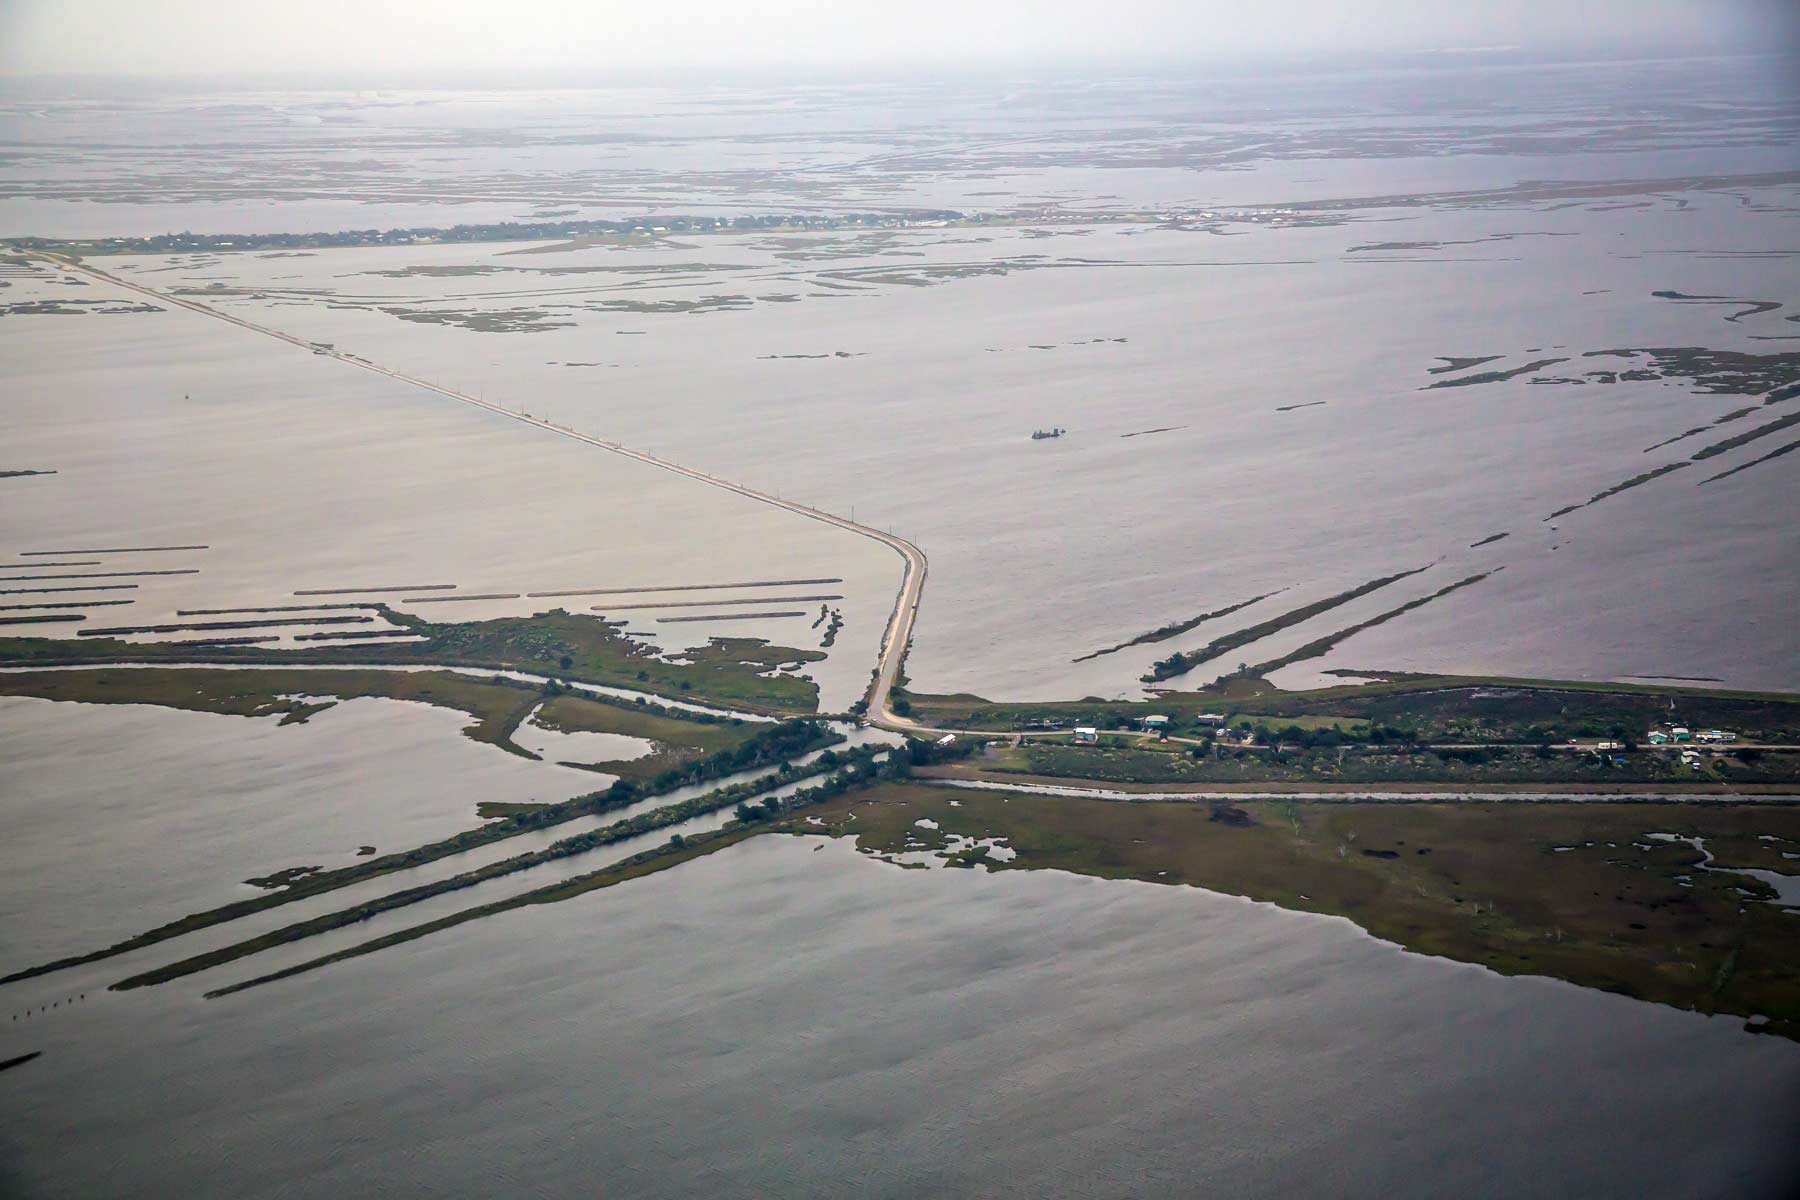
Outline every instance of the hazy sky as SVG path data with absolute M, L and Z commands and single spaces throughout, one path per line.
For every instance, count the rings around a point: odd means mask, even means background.
M 672 67 L 909 65 L 1198 59 L 1269 52 L 1318 53 L 1473 49 L 1516 45 L 1531 49 L 1794 48 L 1793 0 L 776 0 L 681 0 L 675 3 L 603 0 L 0 0 L 0 77 L 82 74 L 180 75 L 271 72 L 404 73 L 589 69 L 639 72 Z

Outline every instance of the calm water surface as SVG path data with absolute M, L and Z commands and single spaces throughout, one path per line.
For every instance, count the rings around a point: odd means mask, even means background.
M 1565 986 L 1407 955 L 1330 919 L 1292 914 L 1198 891 L 1040 873 L 906 871 L 862 859 L 844 844 L 772 836 L 622 888 L 477 924 L 281 984 L 212 1002 L 181 986 L 96 998 L 3 1043 L 46 1051 L 0 1086 L 8 1193 L 24 1196 L 632 1195 L 1126 1196 L 1148 1194 L 1783 1196 L 1794 1179 L 1800 1048 L 1718 1021 Z

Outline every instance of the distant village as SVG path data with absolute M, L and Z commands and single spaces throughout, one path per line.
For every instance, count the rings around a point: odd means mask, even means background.
M 1696 747 L 1732 744 L 1738 741 L 1738 733 L 1720 729 L 1695 731 L 1684 725 L 1666 724 L 1650 730 L 1642 740 L 1654 747 L 1670 747 L 1678 750 L 1682 763 L 1699 770 L 1705 758 Z M 1200 713 L 1188 718 L 1198 731 L 1222 742 L 1239 741 L 1246 745 L 1253 744 L 1257 731 L 1246 717 L 1234 728 L 1228 715 L 1217 713 Z M 1105 730 L 1097 724 L 1076 724 L 1072 726 L 1054 717 L 1024 722 L 1024 729 L 1056 732 L 1068 726 L 1070 739 L 1075 744 L 1098 745 Z M 1165 714 L 1150 714 L 1134 719 L 1138 732 L 1168 741 L 1172 718 Z M 1604 755 L 1614 755 L 1637 747 L 1624 741 L 1570 742 L 1574 748 Z
M 1737 736 L 1734 732 L 1716 729 L 1695 732 L 1682 725 L 1666 725 L 1649 731 L 1645 739 L 1651 744 L 1657 746 L 1678 745 L 1682 763 L 1692 769 L 1697 770 L 1702 768 L 1703 756 L 1689 743 L 1714 744 L 1725 744 L 1737 742 Z

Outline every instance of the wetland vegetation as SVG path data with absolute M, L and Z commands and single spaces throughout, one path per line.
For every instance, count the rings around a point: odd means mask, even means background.
M 815 682 L 781 668 L 825 659 L 823 651 L 775 646 L 758 638 L 714 638 L 704 645 L 669 654 L 623 633 L 618 623 L 557 609 L 535 615 L 461 623 L 439 623 L 380 607 L 376 609 L 398 634 L 412 634 L 411 640 L 342 646 L 318 644 L 279 650 L 214 646 L 206 661 L 284 665 L 326 664 L 451 666 L 511 670 L 775 714 L 815 712 L 819 692 Z M 0 665 L 41 667 L 108 662 L 133 663 L 193 659 L 192 644 L 132 642 L 110 637 L 71 639 L 0 637 Z M 232 628 L 284 622 L 232 623 Z
M 1137 636 L 1123 643 L 1082 656 L 1072 661 L 1080 662 L 1115 653 L 1133 646 L 1158 642 L 1182 635 L 1207 621 L 1227 616 L 1277 594 L 1284 589 L 1266 593 L 1213 610 L 1185 620 L 1168 624 Z
M 1642 738 L 1647 730 L 1666 721 L 1733 730 L 1749 741 L 1783 744 L 1800 743 L 1800 697 L 1784 694 L 1650 685 L 1429 675 L 1360 670 L 1347 673 L 1377 681 L 1290 692 L 1259 678 L 1238 676 L 1209 689 L 1165 693 L 1146 701 L 993 702 L 977 696 L 907 694 L 915 718 L 930 726 L 1005 732 L 1084 724 L 1105 728 L 1137 727 L 1148 714 L 1169 715 L 1171 733 L 1200 735 L 1219 724 L 1282 724 L 1320 718 L 1374 724 L 1405 730 L 1419 742 L 1537 743 L 1575 738 Z
M 1332 596 L 1292 610 L 1241 630 L 1224 635 L 1194 651 L 1179 652 L 1154 664 L 1150 673 L 1143 677 L 1145 682 L 1160 682 L 1186 673 L 1194 667 L 1361 597 L 1381 588 L 1427 569 L 1422 567 L 1378 578 Z
M 1745 748 L 1743 754 L 1715 754 L 1700 768 L 1690 768 L 1674 753 L 1639 751 L 1623 754 L 1535 744 L 1427 745 L 1412 740 L 1411 730 L 1393 726 L 1315 728 L 1246 718 L 1228 739 L 1189 745 L 1138 738 L 1105 737 L 1099 745 L 1076 745 L 1052 739 L 1033 739 L 1011 748 L 993 748 L 956 773 L 972 778 L 1022 776 L 1131 784 L 1217 786 L 1269 785 L 1300 789 L 1382 788 L 1404 784 L 1433 784 L 1480 790 L 1530 784 L 1538 787 L 1612 789 L 1649 785 L 1701 792 L 1800 784 L 1800 755 Z
M 1686 347 L 1626 348 L 1586 351 L 1580 356 L 1585 359 L 1619 358 L 1633 364 L 1623 369 L 1593 369 L 1577 375 L 1538 376 L 1527 381 L 1534 384 L 1581 385 L 1663 381 L 1684 383 L 1701 394 L 1763 396 L 1765 404 L 1779 403 L 1800 393 L 1800 352 L 1780 352 L 1766 355 L 1693 346 Z M 1568 357 L 1536 359 L 1516 368 L 1496 369 L 1432 381 L 1423 390 L 1494 383 L 1532 374 L 1548 366 L 1573 361 Z M 1426 369 L 1429 375 L 1446 374 L 1503 359 L 1505 354 L 1463 358 L 1439 358 L 1448 365 Z
M 920 222 L 961 221 L 965 215 L 952 210 L 910 209 L 903 212 L 849 212 L 836 215 L 818 214 L 662 216 L 607 220 L 514 221 L 401 228 L 258 234 L 198 234 L 185 232 L 142 237 L 71 239 L 24 237 L 8 239 L 19 250 L 77 255 L 204 253 L 281 250 L 311 250 L 360 246 L 535 241 L 656 236 L 716 232 L 901 228 Z
M 577 693 L 553 684 L 543 686 L 499 676 L 486 679 L 455 671 L 399 671 L 365 668 L 323 671 L 304 668 L 235 669 L 120 667 L 0 673 L 0 695 L 30 696 L 62 702 L 137 704 L 251 717 L 280 716 L 283 724 L 302 723 L 341 700 L 371 697 L 425 703 L 466 713 L 474 722 L 463 731 L 467 737 L 523 757 L 539 758 L 512 740 L 519 725 L 536 711 L 536 724 L 553 731 L 613 733 L 652 740 L 657 748 L 643 760 L 582 765 L 642 781 L 711 753 L 737 747 L 757 730 L 744 722 L 646 703 L 634 703 L 594 693 Z
M 1566 358 L 1552 357 L 1532 361 L 1516 368 L 1491 370 L 1447 379 L 1441 379 L 1426 385 L 1426 390 L 1477 385 L 1504 381 L 1532 373 L 1544 367 L 1568 361 Z
M 635 782 L 643 782 L 709 754 L 737 747 L 756 731 L 757 725 L 720 719 L 698 720 L 699 714 L 663 707 L 602 700 L 566 691 L 545 700 L 532 719 L 537 726 L 560 733 L 611 733 L 646 739 L 654 744 L 653 752 L 640 758 L 593 763 L 592 768 Z
M 1055 869 L 1105 877 L 1197 886 L 1303 911 L 1337 915 L 1415 952 L 1479 964 L 1501 973 L 1542 975 L 1677 1007 L 1753 1018 L 1748 1027 L 1800 1039 L 1800 915 L 1773 902 L 1774 889 L 1741 869 L 1791 871 L 1800 848 L 1800 806 L 1759 804 L 1457 802 L 1395 803 L 1243 799 L 1224 804 L 1086 799 L 888 783 L 822 804 L 796 831 L 854 836 L 862 850 L 880 854 L 964 846 L 963 857 L 996 870 Z M 965 847 L 998 838 L 1017 855 L 1005 861 Z
M 132 302 L 120 300 L 110 301 L 57 298 L 29 301 L 17 301 L 0 305 L 0 316 L 86 315 L 95 314 L 111 315 L 147 313 L 158 313 L 165 310 L 153 304 Z
M 1698 462 L 1729 451 L 1753 441 L 1790 428 L 1800 423 L 1800 413 L 1793 413 L 1745 432 L 1709 445 L 1696 452 L 1691 461 Z
M 1701 481 L 1701 485 L 1721 480 L 1749 469 L 1760 464 L 1782 457 L 1800 448 L 1800 440 L 1785 444 L 1765 454 Z
M 1665 464 L 1641 473 L 1595 494 L 1585 501 L 1560 508 L 1545 517 L 1543 521 L 1550 521 L 1649 482 L 1767 436 L 1781 432 L 1800 422 L 1800 413 L 1795 413 L 1703 447 L 1687 460 Z M 1798 443 L 1792 443 L 1773 452 L 1700 482 L 1709 483 L 1765 461 L 1782 456 Z M 1714 424 L 1718 424 L 1747 415 L 1755 409 L 1742 409 L 1719 418 Z M 1702 426 L 1657 445 L 1668 445 L 1706 429 Z
M 1494 572 L 1490 571 L 1471 575 L 1364 620 L 1313 640 L 1293 651 L 1257 665 L 1243 668 L 1237 673 L 1252 678 L 1262 678 L 1295 663 L 1322 656 L 1353 635 L 1391 620 L 1457 591 L 1481 582 Z

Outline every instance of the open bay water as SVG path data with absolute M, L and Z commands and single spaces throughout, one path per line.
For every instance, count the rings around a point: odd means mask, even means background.
M 1652 672 L 1794 687 L 1792 455 L 1700 489 L 1691 477 L 1744 464 L 1776 444 L 1760 441 L 1551 523 L 1545 515 L 1763 417 L 1657 452 L 1647 447 L 1752 401 L 1669 382 L 1422 389 L 1442 355 L 1502 355 L 1494 367 L 1624 347 L 1696 346 L 1767 355 L 1793 347 L 1793 182 L 1713 177 L 1795 170 L 1792 96 L 1770 96 L 1747 66 L 1719 63 L 1409 72 L 1318 81 L 1010 83 L 1003 87 L 258 96 L 243 104 L 10 102 L 1 110 L 0 235 L 329 229 L 656 212 L 829 212 L 897 205 L 1046 209 L 1046 221 L 958 229 L 653 239 L 517 255 L 517 244 L 100 259 L 152 287 L 197 289 L 219 309 L 885 526 L 920 541 L 933 561 L 909 672 L 920 689 L 1011 697 L 1131 693 L 1151 660 L 1398 569 L 1433 569 L 1253 648 L 1274 655 L 1480 569 L 1501 572 L 1306 664 L 1614 677 Z M 554 906 L 526 909 L 215 1002 L 201 992 L 594 865 L 587 855 L 153 989 L 105 992 L 122 975 L 580 832 L 576 823 L 101 964 L 0 989 L 0 1011 L 58 1005 L 0 1025 L 0 1059 L 43 1051 L 0 1077 L 0 1196 L 909 1195 L 1785 1196 L 1800 1170 L 1800 1049 L 1721 1020 L 1403 953 L 1346 924 L 1196 891 L 1037 872 L 903 871 L 817 839 L 761 838 L 679 869 Z M 830 708 L 861 690 L 900 572 L 886 551 L 191 313 L 4 315 L 10 467 L 61 472 L 6 481 L 0 549 L 207 541 L 201 575 L 147 579 L 119 625 L 189 607 L 268 604 L 296 588 L 454 581 L 465 592 L 843 575 L 847 628 L 819 675 Z M 479 800 L 541 793 L 539 768 L 457 737 L 453 713 L 345 705 L 299 730 L 194 714 L 99 709 L 90 723 L 30 701 L 4 708 L 9 943 L 77 951 L 233 894 L 247 875 L 436 827 Z M 1377 196 L 1298 225 L 1070 221 L 1067 214 L 1299 203 Z M 1277 587 L 1288 591 L 1180 639 L 1075 665 L 1075 656 Z M 1648 180 L 1651 188 L 1445 199 L 1530 182 Z M 113 294 L 10 276 L 0 303 Z M 1655 297 L 1657 290 L 1782 302 L 1761 315 Z M 480 618 L 533 607 L 485 601 L 418 611 Z M 804 620 L 707 628 L 775 637 Z
M 1779 1197 L 1790 1194 L 1800 1127 L 1800 1047 L 1712 1019 L 1562 985 L 1409 955 L 1333 921 L 1192 890 L 1038 872 L 902 871 L 823 839 L 764 837 L 660 875 L 556 905 L 507 914 L 268 987 L 204 1002 L 197 981 L 96 999 L 3 1037 L 8 1053 L 41 1048 L 45 1055 L 0 1077 L 2 1181 L 11 1195 L 318 1197 L 345 1195 L 992 1195 L 1089 1197 L 1170 1194 L 1409 1196 Z
M 1134 695 L 1153 661 L 1386 574 L 1432 568 L 1212 665 L 1211 674 L 1271 658 L 1481 571 L 1490 578 L 1362 634 L 1303 669 L 1339 667 L 1584 678 L 1681 675 L 1770 690 L 1800 686 L 1789 582 L 1800 569 L 1784 506 L 1800 456 L 1789 455 L 1704 487 L 1699 480 L 1759 457 L 1788 438 L 1762 438 L 1553 521 L 1548 514 L 1790 411 L 1684 377 L 1587 382 L 1586 372 L 1644 365 L 1606 351 L 1687 346 L 1758 357 L 1794 353 L 1793 253 L 1781 239 L 1797 203 L 1792 185 L 1469 206 L 1373 206 L 1324 227 L 1227 226 L 1221 233 L 1129 223 L 705 237 L 571 249 L 455 245 L 328 251 L 306 258 L 121 258 L 120 274 L 152 284 L 227 288 L 219 306 L 432 378 L 456 379 L 580 427 L 901 531 L 929 554 L 933 568 L 907 668 L 918 689 L 1010 699 Z M 1082 662 L 1074 660 L 1168 623 L 1277 591 L 1267 600 L 1177 638 Z M 1486 357 L 1491 371 L 1562 359 L 1517 379 L 1435 389 L 1446 357 Z M 536 318 L 525 331 L 491 333 L 456 323 L 464 312 Z M 1781 307 L 1730 320 L 1744 305 L 1683 302 L 1657 292 L 1770 301 Z M 1652 446 L 1749 406 L 1759 411 L 1665 448 Z M 1035 443 L 1029 433 L 1054 425 L 1069 435 Z
M 1677 379 L 1543 387 L 1527 378 L 1426 392 L 1442 356 L 1498 356 L 1494 370 L 1562 356 L 1545 374 L 1624 365 L 1609 349 L 1688 346 L 1766 356 L 1794 351 L 1795 95 L 1773 59 L 1529 64 L 1502 57 L 1351 72 L 872 82 L 855 86 L 239 94 L 220 104 L 164 94 L 11 98 L 0 117 L 20 149 L 0 170 L 0 232 L 269 231 L 574 216 L 818 213 L 927 206 L 1040 215 L 1035 223 L 936 229 L 660 236 L 563 248 L 489 244 L 109 258 L 101 264 L 152 286 L 192 289 L 220 309 L 901 532 L 925 548 L 933 567 L 908 668 L 917 689 L 1015 699 L 1137 695 L 1153 661 L 1381 575 L 1433 563 L 1433 569 L 1241 655 L 1255 663 L 1484 570 L 1489 579 L 1357 636 L 1282 678 L 1300 684 L 1338 667 L 1605 678 L 1678 675 L 1752 688 L 1800 687 L 1788 584 L 1800 567 L 1784 515 L 1800 456 L 1788 455 L 1699 490 L 1698 479 L 1776 448 L 1765 438 L 1552 523 L 1545 516 L 1713 441 L 1648 448 L 1750 402 Z M 606 539 L 617 563 L 756 550 L 793 562 L 798 541 L 841 559 L 843 538 L 778 535 L 630 470 L 593 482 L 586 448 L 528 449 L 552 435 L 426 415 L 450 402 L 356 380 L 343 364 L 292 365 L 293 350 L 167 314 L 111 317 L 75 338 L 70 317 L 7 317 L 52 368 L 31 372 L 34 398 L 117 385 L 93 372 L 148 344 L 173 350 L 157 378 L 208 411 L 207 431 L 222 443 L 266 433 L 305 453 L 344 455 L 268 535 L 295 561 L 308 529 L 355 530 L 330 566 L 479 563 L 472 588 L 530 590 L 539 565 L 594 573 L 568 532 Z M 211 467 L 144 456 L 153 436 L 79 400 L 59 442 L 21 429 L 19 452 L 87 467 L 90 477 L 207 479 Z M 816 669 L 832 708 L 858 692 L 896 571 L 876 549 L 849 594 L 842 648 Z M 1168 642 L 1075 662 L 1150 629 L 1280 589 L 1280 595 Z M 14 481 L 29 521 L 83 526 L 60 478 Z M 423 456 L 403 500 L 385 478 L 336 444 L 346 437 Z M 637 628 L 806 641 L 803 619 L 662 626 L 646 613 Z M 301 375 L 349 412 L 307 399 L 331 437 L 245 398 L 292 405 Z M 1299 206 L 1284 228 L 1217 215 L 1244 204 Z M 1746 316 L 1656 293 L 1767 300 L 1783 307 Z M 481 461 L 425 449 L 427 432 L 487 447 Z M 420 611 L 484 617 L 533 607 L 496 600 Z M 532 501 L 495 498 L 493 480 L 531 473 Z M 1080 221 L 1170 210 L 1184 221 Z M 1034 444 L 1028 433 L 1052 425 L 1070 436 Z M 96 427 L 124 457 L 94 454 Z M 452 533 L 441 520 L 493 514 Z M 1233 658 L 1179 681 L 1203 684 Z

